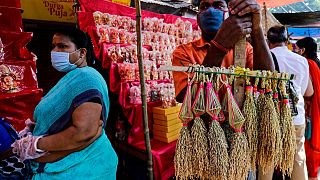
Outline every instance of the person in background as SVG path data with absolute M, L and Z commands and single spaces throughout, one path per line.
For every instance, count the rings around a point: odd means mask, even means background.
M 307 131 L 311 131 L 311 135 L 310 139 L 307 139 L 305 143 L 307 168 L 309 176 L 309 180 L 311 179 L 318 180 L 318 172 L 320 164 L 320 78 L 320 62 L 317 56 L 317 44 L 314 39 L 310 37 L 306 37 L 297 41 L 296 44 L 298 48 L 296 52 L 308 59 L 309 71 L 311 79 L 314 89 L 314 94 L 312 98 L 305 98 L 306 104 L 306 116 L 311 119 L 311 128 L 307 130 Z
M 118 160 L 117 156 L 106 135 L 104 129 L 109 109 L 108 89 L 105 81 L 98 71 L 93 68 L 89 67 L 94 65 L 91 40 L 85 33 L 78 29 L 72 29 L 55 33 L 52 40 L 51 62 L 54 68 L 59 71 L 66 73 L 63 77 L 47 94 L 35 108 L 34 117 L 35 123 L 33 129 L 28 127 L 24 130 L 30 130 L 20 140 L 16 140 L 12 145 L 12 151 L 22 160 L 31 159 L 31 167 L 33 174 L 32 179 L 64 179 L 68 178 L 85 179 L 102 179 L 115 180 Z
M 293 85 L 299 97 L 299 100 L 296 106 L 298 111 L 298 115 L 293 118 L 293 122 L 295 126 L 296 134 L 296 143 L 297 147 L 295 155 L 295 159 L 291 180 L 307 180 L 308 178 L 306 164 L 306 158 L 304 146 L 305 138 L 304 136 L 305 132 L 305 121 L 304 96 L 309 97 L 313 95 L 313 89 L 311 81 L 309 77 L 309 68 L 307 60 L 303 57 L 289 50 L 286 45 L 287 39 L 287 34 L 286 30 L 284 26 L 274 26 L 269 29 L 267 33 L 267 37 L 269 45 L 271 51 L 275 56 L 275 60 L 278 64 L 280 72 L 285 72 L 296 75 L 296 77 L 293 81 Z M 265 174 L 259 173 L 259 180 L 272 180 L 273 170 Z
M 199 64 L 209 68 L 214 66 L 219 67 L 228 67 L 234 64 L 233 53 L 233 48 L 236 42 L 242 37 L 251 33 L 252 42 L 254 49 L 248 42 L 246 46 L 246 67 L 253 69 L 268 70 L 273 70 L 274 66 L 273 61 L 263 34 L 262 27 L 260 23 L 261 17 L 260 7 L 256 1 L 257 0 L 233 0 L 229 1 L 223 0 L 193 0 L 192 3 L 199 8 L 199 12 L 197 16 L 197 21 L 202 33 L 201 39 L 190 43 L 179 46 L 173 53 L 173 66 L 188 66 L 191 64 Z M 174 81 L 177 101 L 182 102 L 186 91 L 187 81 L 188 76 L 186 72 L 173 72 Z

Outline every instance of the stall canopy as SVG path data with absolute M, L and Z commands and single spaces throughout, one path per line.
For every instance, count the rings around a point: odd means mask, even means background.
M 319 25 L 320 19 L 320 11 L 316 11 L 318 12 L 312 12 L 294 13 L 274 13 L 273 15 L 278 19 L 281 24 L 289 26 L 295 26 L 306 27 L 304 26 L 313 27 L 320 27 L 320 23 Z
M 290 35 L 291 33 L 291 37 L 297 38 L 304 37 L 309 37 L 320 38 L 320 28 L 288 28 L 288 31 Z
M 278 7 L 281 6 L 295 3 L 299 2 L 303 2 L 305 0 L 258 0 L 259 4 L 262 5 L 263 5 L 264 2 L 268 8 Z

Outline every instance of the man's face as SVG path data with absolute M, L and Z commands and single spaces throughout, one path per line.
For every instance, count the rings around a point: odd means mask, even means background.
M 203 32 L 207 34 L 211 34 L 213 35 L 217 32 L 220 27 L 220 26 L 224 20 L 225 16 L 225 12 L 228 10 L 226 2 L 223 0 L 202 0 L 200 3 L 199 7 L 199 11 L 197 19 L 198 20 L 198 24 Z
M 227 5 L 225 1 L 223 0 L 202 0 L 200 3 L 199 7 L 199 11 L 200 13 L 206 10 L 210 7 L 212 7 L 216 9 L 221 9 L 219 10 L 227 11 L 228 9 L 227 10 Z

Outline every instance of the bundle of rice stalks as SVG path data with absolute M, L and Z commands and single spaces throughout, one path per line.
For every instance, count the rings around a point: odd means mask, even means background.
M 212 85 L 212 75 L 210 80 L 209 77 L 207 81 L 206 92 L 206 112 L 211 116 L 212 120 L 209 126 L 208 138 L 209 142 L 209 154 L 210 166 L 211 170 L 209 175 L 210 179 L 221 180 L 227 180 L 228 170 L 228 146 L 226 138 L 223 130 L 220 125 L 218 121 L 219 121 L 218 115 L 219 115 L 221 111 L 221 106 L 217 94 Z
M 287 81 L 281 79 L 280 86 L 281 93 L 283 98 L 281 104 L 280 118 L 282 123 L 282 129 L 283 133 L 282 138 L 282 147 L 283 149 L 281 162 L 279 166 L 281 171 L 282 171 L 283 175 L 286 175 L 291 176 L 293 169 L 294 162 L 294 158 L 296 146 L 295 128 L 293 122 L 292 123 L 291 111 L 289 103 L 289 97 L 287 93 L 286 92 L 286 85 Z M 283 78 L 288 78 L 288 74 L 283 73 Z
M 258 162 L 264 174 L 274 168 L 277 160 L 281 146 L 281 136 L 279 122 L 277 114 L 274 106 L 271 87 L 270 89 L 269 84 L 263 77 L 261 83 L 261 88 L 260 93 L 257 104 L 259 121 L 260 123 L 260 128 L 258 154 Z M 267 73 L 264 71 L 264 77 L 267 77 Z M 266 93 L 264 92 L 266 87 Z
M 278 85 L 278 75 L 277 71 L 274 71 L 273 74 L 273 78 L 275 78 L 271 80 L 272 89 L 273 93 L 273 101 L 274 105 L 277 115 L 278 121 L 279 119 L 280 135 L 281 140 L 280 145 L 279 154 L 275 160 L 275 166 L 278 167 L 280 166 L 282 160 L 282 156 L 283 152 L 282 145 L 283 131 L 282 133 L 283 128 L 283 124 L 280 118 L 280 106 L 279 102 Z
M 230 147 L 229 156 L 229 164 L 228 179 L 232 179 L 243 180 L 247 177 L 249 169 L 249 160 L 247 150 L 248 152 L 248 143 L 245 135 L 242 131 L 242 127 L 245 120 L 243 114 L 242 114 L 236 101 L 235 100 L 231 91 L 231 86 L 227 84 L 226 89 L 226 93 L 225 97 L 226 99 L 225 101 L 227 106 L 228 112 L 228 120 L 230 124 L 230 125 L 234 130 L 235 131 L 232 135 L 231 143 Z
M 183 126 L 180 132 L 179 138 L 177 142 L 174 160 L 175 171 L 175 175 L 177 179 L 186 180 L 190 179 L 194 177 L 193 165 L 192 156 L 193 146 L 192 139 L 190 134 L 190 130 L 188 128 L 188 124 L 194 117 L 192 112 L 191 93 L 191 82 L 188 82 L 187 90 L 179 113 L 179 117 L 181 120 L 183 124 Z
M 192 106 L 192 109 L 195 116 L 194 123 L 191 129 L 191 134 L 193 142 L 193 164 L 195 176 L 196 178 L 205 179 L 209 179 L 210 170 L 209 169 L 210 164 L 209 160 L 208 151 L 208 145 L 207 130 L 203 121 L 203 120 L 199 117 L 205 113 L 205 101 L 204 78 L 200 81 L 200 85 L 196 95 L 195 100 Z
M 251 170 L 255 175 L 256 167 L 257 156 L 258 142 L 258 124 L 256 107 L 253 95 L 253 88 L 250 84 L 250 80 L 251 79 L 247 78 L 246 83 L 247 84 L 246 89 L 246 94 L 245 101 L 243 107 L 243 111 L 242 111 L 246 121 L 244 123 L 244 127 L 248 142 L 248 156 L 250 159 L 250 166 Z

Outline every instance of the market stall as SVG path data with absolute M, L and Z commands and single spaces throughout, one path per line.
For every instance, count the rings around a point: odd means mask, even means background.
M 24 121 L 29 118 L 32 119 L 34 109 L 42 97 L 42 90 L 38 88 L 36 73 L 36 57 L 25 48 L 26 44 L 32 39 L 32 33 L 27 32 L 23 32 L 20 1 L 1 1 L 0 6 L 0 25 L 1 29 L 0 34 L 0 116 L 8 120 L 13 125 L 16 130 L 21 130 L 25 126 Z
M 172 78 L 168 68 L 157 71 L 159 67 L 164 65 L 171 66 L 170 54 L 176 46 L 192 41 L 200 37 L 195 21 L 171 15 L 161 15 L 145 11 L 142 12 L 143 30 L 142 34 L 135 35 L 136 15 L 134 9 L 104 1 L 93 1 L 80 0 L 81 10 L 78 14 L 78 20 L 81 29 L 89 33 L 93 41 L 96 56 L 100 59 L 104 68 L 109 74 L 108 79 L 111 92 L 118 95 L 117 100 L 129 124 L 129 130 L 127 144 L 137 149 L 145 150 L 145 142 L 144 137 L 148 131 L 144 131 L 142 120 L 143 115 L 141 94 L 143 94 L 139 85 L 139 75 L 138 70 L 143 70 L 148 92 L 148 121 L 152 136 L 151 143 L 154 173 L 155 179 L 167 179 L 174 175 L 176 169 L 175 176 L 189 178 L 195 175 L 181 170 L 191 167 L 180 163 L 178 159 L 189 156 L 184 151 L 179 151 L 179 147 L 186 145 L 181 143 L 176 146 L 175 138 L 180 131 L 182 140 L 181 122 L 178 130 L 161 136 L 157 130 L 157 123 L 160 118 L 167 123 L 178 119 L 178 112 L 173 113 L 173 118 L 163 110 L 162 114 L 153 107 L 162 106 L 162 109 L 175 106 Z M 266 122 L 268 128 L 261 137 L 271 132 L 272 136 L 265 142 L 271 142 L 270 146 L 266 143 L 261 145 L 266 147 L 259 154 L 259 164 L 263 165 L 264 171 L 268 170 L 275 162 L 280 164 L 284 174 L 290 174 L 293 154 L 292 127 L 288 125 L 291 117 L 288 113 L 288 101 L 284 87 L 282 85 L 281 94 L 282 92 L 281 103 L 275 102 L 268 105 L 270 109 L 275 112 L 272 118 L 273 125 Z M 230 85 L 226 83 L 226 89 L 233 85 L 232 83 L 235 78 L 235 99 L 233 99 L 232 90 L 228 91 L 229 95 L 223 95 L 230 98 L 224 101 L 228 103 L 224 108 L 224 112 L 237 118 L 228 121 L 235 132 L 235 144 L 231 147 L 233 156 L 233 172 L 229 174 L 238 177 L 246 177 L 248 170 L 243 156 L 241 161 L 239 154 L 246 154 L 246 150 L 238 151 L 243 148 L 247 141 L 242 130 L 244 119 L 241 109 L 235 105 L 237 101 L 244 101 L 244 91 L 238 92 L 236 88 L 240 89 L 245 79 L 230 69 L 229 74 L 225 71 L 216 74 L 230 75 Z M 263 101 L 277 100 L 277 93 L 271 93 L 278 90 L 277 84 L 281 81 L 287 82 L 290 78 L 285 75 L 276 74 L 273 78 L 274 72 L 262 72 L 263 76 L 259 75 L 252 76 L 261 80 L 262 84 L 266 82 L 267 86 L 262 85 L 260 91 L 261 95 L 267 90 L 267 97 Z M 280 139 L 279 119 L 275 116 L 281 105 L 282 109 L 280 113 L 284 113 L 286 127 L 287 139 Z M 240 42 L 235 49 L 236 65 L 241 66 L 243 58 L 242 46 Z M 136 46 L 131 46 L 137 42 L 136 36 L 142 35 L 143 48 L 140 54 Z M 290 154 L 280 161 L 274 157 L 284 149 L 290 150 Z M 204 106 L 195 108 L 197 101 L 193 101 L 191 106 L 199 111 L 199 116 L 207 112 Z M 140 55 L 143 59 L 145 66 L 139 69 L 136 63 Z M 198 162 L 203 170 L 209 167 L 209 164 L 203 164 L 206 160 L 200 158 Z M 194 117 L 187 117 L 187 122 L 183 122 L 183 130 Z M 203 153 L 207 153 L 204 144 L 200 142 L 198 147 L 203 149 Z M 284 148 L 280 142 L 286 140 L 291 142 Z M 196 110 L 187 109 L 189 115 L 193 113 L 197 114 Z M 247 76 L 247 70 L 241 70 L 240 75 Z M 176 154 L 176 166 L 174 170 L 172 162 Z M 255 167 L 256 160 L 252 158 L 251 167 Z M 182 116 L 183 106 L 179 116 L 180 120 L 185 120 Z M 201 179 L 207 176 L 202 176 L 204 172 L 197 172 Z M 263 157 L 263 153 L 272 156 L 268 159 Z M 205 77 L 201 79 L 202 83 L 208 83 Z M 253 93 L 251 88 L 245 94 Z M 277 79 L 274 87 L 272 79 Z M 198 69 L 192 72 L 205 72 Z M 206 134 L 198 140 L 204 140 Z M 199 105 L 207 104 L 200 101 Z M 195 123 L 200 119 L 194 118 Z M 168 129 L 162 126 L 161 130 Z M 202 90 L 196 90 L 197 94 Z M 229 114 L 235 111 L 237 114 Z M 180 124 L 176 120 L 174 124 Z M 179 153 L 184 155 L 179 157 Z M 187 106 L 185 101 L 183 105 Z M 197 97 L 201 97 L 200 93 Z
M 162 72 L 157 70 L 160 65 L 171 65 L 171 53 L 179 44 L 188 42 L 201 37 L 195 20 L 183 18 L 172 15 L 162 15 L 146 11 L 142 11 L 142 20 L 143 24 L 142 39 L 142 57 L 145 64 L 144 70 L 147 90 L 149 128 L 151 133 L 151 140 L 154 174 L 155 179 L 168 179 L 174 175 L 173 160 L 176 141 L 181 125 L 178 119 L 178 112 L 179 108 L 176 108 L 175 96 L 171 73 L 166 71 Z M 101 1 L 84 1 L 79 1 L 82 11 L 78 12 L 78 19 L 80 28 L 89 33 L 93 41 L 96 56 L 101 60 L 103 66 L 108 73 L 109 88 L 111 92 L 117 96 L 114 103 L 118 103 L 129 125 L 127 144 L 137 149 L 145 150 L 145 143 L 144 136 L 142 103 L 137 62 L 137 53 L 136 24 L 135 9 L 109 2 Z M 172 112 L 158 111 L 153 107 L 175 108 Z

